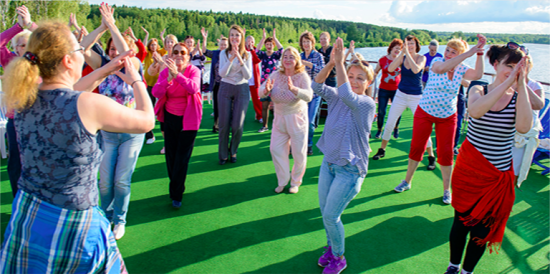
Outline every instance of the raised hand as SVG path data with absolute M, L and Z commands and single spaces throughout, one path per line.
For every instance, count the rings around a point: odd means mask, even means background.
M 263 29 L 263 34 L 262 39 L 265 40 L 267 35 L 266 36 L 266 31 L 264 27 Z
M 155 62 L 160 64 L 164 64 L 164 61 L 161 55 L 157 52 L 153 52 L 153 56 L 152 57 Z
M 31 16 L 26 6 L 22 5 L 22 6 L 16 8 L 16 12 L 18 15 L 18 22 L 21 27 L 30 27 L 32 23 L 31 18 Z
M 160 35 L 161 39 L 163 39 L 164 40 L 166 29 L 165 27 L 161 32 Z
M 273 39 L 276 39 L 276 30 L 274 27 L 273 32 Z
M 114 8 L 110 7 L 109 4 L 105 3 L 102 3 L 99 8 L 100 12 L 102 16 L 102 23 L 104 23 L 106 27 L 111 27 L 115 26 L 114 12 Z
M 71 13 L 70 15 L 69 22 L 69 26 L 73 26 L 77 28 L 78 28 L 78 25 L 77 20 L 75 14 Z
M 81 29 L 81 33 L 82 37 L 84 37 L 88 35 L 89 33 L 84 25 L 83 27 L 82 25 Z
M 332 55 L 334 59 L 334 62 L 337 63 L 343 64 L 345 60 L 344 59 L 344 49 L 343 40 L 339 37 L 338 37 L 335 42 L 333 46 Z
M 105 66 L 111 66 L 112 71 L 118 76 L 126 83 L 130 85 L 136 81 L 141 80 L 141 76 L 132 63 L 131 59 L 134 55 L 133 51 L 128 51 L 121 54 L 114 59 Z M 123 65 L 125 69 L 125 74 L 119 71 Z
M 355 46 L 355 42 L 353 39 L 350 43 L 349 51 L 354 52 Z
M 125 33 L 126 33 L 135 41 L 137 41 L 138 40 L 134 34 L 134 33 L 131 27 L 129 26 Z
M 202 27 L 201 29 L 201 33 L 204 40 L 206 40 L 208 35 L 208 31 L 204 29 L 206 28 Z
M 148 35 L 149 33 L 142 25 L 141 28 L 145 33 L 146 34 Z
M 478 40 L 478 44 L 476 46 L 479 48 L 483 48 L 485 45 L 487 41 L 486 37 L 485 36 L 481 34 L 477 34 Z

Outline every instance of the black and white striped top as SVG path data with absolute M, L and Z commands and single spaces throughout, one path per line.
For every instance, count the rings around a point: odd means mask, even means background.
M 516 131 L 515 125 L 516 111 L 516 102 L 517 94 L 516 92 L 505 108 L 499 111 L 489 111 L 484 115 L 478 119 L 470 118 L 468 125 L 467 137 L 470 143 L 492 164 L 500 171 L 506 171 L 510 169 L 512 162 L 512 148 L 514 140 L 514 136 Z M 485 94 L 487 87 L 485 85 Z

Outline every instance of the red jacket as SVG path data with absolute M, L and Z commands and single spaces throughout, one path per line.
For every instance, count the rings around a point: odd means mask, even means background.
M 246 50 L 251 53 L 252 57 L 253 72 L 254 80 L 254 86 L 258 88 L 260 87 L 260 69 L 259 64 L 261 63 L 261 59 L 257 56 L 255 48 L 251 50 Z

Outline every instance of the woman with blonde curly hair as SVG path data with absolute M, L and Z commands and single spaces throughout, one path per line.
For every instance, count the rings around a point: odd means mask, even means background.
M 311 87 L 311 81 L 301 61 L 299 52 L 293 47 L 288 47 L 283 51 L 282 58 L 282 63 L 278 71 L 273 72 L 260 88 L 260 96 L 265 97 L 270 96 L 273 103 L 275 116 L 272 131 L 270 149 L 278 180 L 278 186 L 274 192 L 281 193 L 290 180 L 291 184 L 289 191 L 291 193 L 297 193 L 306 169 L 307 157 L 307 137 L 308 131 L 307 102 L 311 101 L 313 94 Z M 291 174 L 289 168 L 289 150 L 292 146 L 292 154 L 294 159 L 294 163 Z
M 252 56 L 245 48 L 244 30 L 240 26 L 234 25 L 229 29 L 229 43 L 228 48 L 222 51 L 220 55 L 219 73 L 222 78 L 220 88 L 218 95 L 219 109 L 219 164 L 224 165 L 230 156 L 230 162 L 236 163 L 238 147 L 240 143 L 243 132 L 244 119 L 250 100 L 250 95 L 248 81 L 252 76 Z M 229 142 L 230 128 L 232 135 L 231 141 Z
M 446 205 L 451 203 L 450 182 L 454 155 L 453 151 L 457 117 L 457 97 L 462 80 L 479 80 L 483 75 L 484 69 L 483 54 L 486 41 L 485 36 L 478 34 L 478 44 L 467 51 L 468 44 L 460 39 L 452 39 L 447 43 L 444 58 L 438 57 L 433 60 L 427 84 L 414 116 L 413 133 L 406 177 L 395 189 L 396 192 L 401 192 L 411 188 L 412 179 L 425 150 L 435 123 L 438 159 L 441 169 L 444 190 L 443 201 Z M 474 70 L 461 63 L 466 59 L 477 53 L 477 59 Z
M 344 257 L 345 245 L 344 227 L 340 217 L 351 200 L 359 193 L 368 169 L 369 141 L 369 135 L 372 125 L 376 108 L 375 103 L 366 93 L 369 85 L 374 80 L 374 72 L 367 61 L 353 60 L 347 68 L 344 67 L 344 51 L 342 38 L 338 38 L 333 48 L 330 61 L 316 77 L 312 87 L 315 92 L 328 102 L 328 114 L 324 130 L 317 145 L 324 156 L 319 175 L 318 191 L 320 208 L 326 233 L 328 246 L 327 251 L 318 259 L 318 265 L 324 267 L 323 274 L 338 274 L 348 266 Z M 330 87 L 324 84 L 333 67 L 336 67 L 336 72 L 338 88 Z

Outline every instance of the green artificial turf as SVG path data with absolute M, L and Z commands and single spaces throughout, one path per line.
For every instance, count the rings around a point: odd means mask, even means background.
M 151 145 L 144 145 L 133 177 L 131 201 L 127 218 L 126 235 L 117 243 L 130 273 L 319 273 L 323 270 L 316 264 L 326 240 L 317 199 L 317 180 L 322 157 L 318 149 L 314 147 L 314 155 L 308 157 L 307 169 L 299 194 L 288 194 L 288 187 L 282 195 L 274 192 L 277 182 L 269 150 L 270 132 L 256 133 L 261 125 L 253 120 L 253 108 L 249 106 L 237 164 L 218 165 L 218 136 L 212 133 L 212 105 L 205 103 L 202 124 L 196 140 L 186 184 L 187 188 L 181 209 L 173 210 L 168 194 L 168 182 L 164 156 L 158 153 L 164 144 L 158 126 L 155 130 L 157 141 Z M 344 273 L 444 273 L 449 261 L 448 236 L 452 222 L 453 208 L 441 202 L 443 192 L 440 171 L 426 171 L 427 159 L 421 163 L 415 175 L 412 190 L 398 194 L 392 190 L 405 177 L 412 125 L 411 113 L 408 109 L 403 115 L 400 138 L 391 140 L 385 159 L 369 162 L 369 171 L 360 193 L 350 204 L 342 216 L 346 232 L 346 255 L 348 266 Z M 540 175 L 541 169 L 534 165 L 528 179 L 517 193 L 515 205 L 508 224 L 500 254 L 486 253 L 476 269 L 476 273 L 548 273 L 550 248 L 549 241 L 549 177 Z M 0 216 L 3 235 L 11 214 L 12 197 L 6 170 L 7 161 L 2 159 Z M 373 154 L 380 148 L 380 140 L 371 139 Z M 323 128 L 322 119 L 314 140 L 319 138 Z

